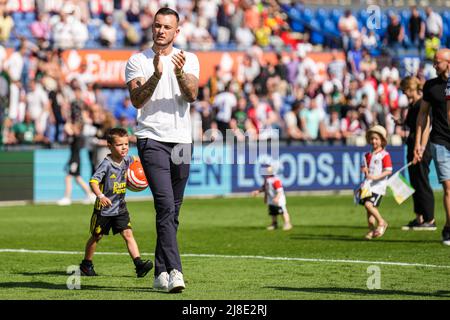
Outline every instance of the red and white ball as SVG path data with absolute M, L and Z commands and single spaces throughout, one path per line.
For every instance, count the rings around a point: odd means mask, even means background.
M 148 187 L 148 183 L 145 174 L 144 170 L 140 161 L 134 161 L 129 167 L 127 171 L 127 189 L 134 192 L 139 192 L 144 190 Z

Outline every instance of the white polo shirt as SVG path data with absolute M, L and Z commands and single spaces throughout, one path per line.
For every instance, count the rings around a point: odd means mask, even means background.
M 171 59 L 172 55 L 179 53 L 179 49 L 173 48 L 172 52 L 166 56 L 161 55 L 160 60 L 163 65 L 163 70 L 161 78 L 151 98 L 145 103 L 143 107 L 137 110 L 137 127 L 135 132 L 136 138 L 148 138 L 163 142 L 176 143 L 192 143 L 189 103 L 182 96 L 174 71 L 174 65 Z M 142 52 L 132 55 L 126 64 L 125 77 L 127 83 L 135 78 L 142 77 L 146 81 L 151 77 L 154 72 L 153 59 L 155 54 L 151 48 Z M 192 74 L 199 79 L 199 62 L 197 57 L 194 53 L 185 52 L 186 61 L 183 70 L 186 73 Z

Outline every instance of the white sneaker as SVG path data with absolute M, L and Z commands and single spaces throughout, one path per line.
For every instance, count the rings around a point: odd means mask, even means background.
M 86 197 L 84 201 L 83 199 L 83 204 L 94 204 L 96 200 L 97 196 L 96 198 L 95 194 L 90 194 L 87 198 Z
M 72 200 L 66 197 L 63 198 L 57 201 L 57 204 L 60 206 L 66 206 L 71 205 L 72 202 L 70 201 Z
M 169 277 L 168 290 L 171 293 L 179 293 L 183 290 L 185 289 L 185 284 L 183 278 L 183 274 L 174 268 L 170 273 Z
M 159 274 L 159 276 L 154 278 L 153 288 L 159 290 L 168 291 L 169 275 L 167 272 L 163 272 Z
M 291 230 L 293 227 L 291 223 L 285 223 L 283 227 L 283 230 L 286 231 Z

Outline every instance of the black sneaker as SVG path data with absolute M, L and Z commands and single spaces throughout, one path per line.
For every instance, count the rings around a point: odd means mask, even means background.
M 450 227 L 444 227 L 444 229 L 442 231 L 442 237 L 443 241 L 442 239 L 444 245 L 450 246 Z
M 406 225 L 402 226 L 402 230 L 406 231 L 411 230 L 413 230 L 413 228 L 418 226 L 421 225 L 417 220 L 418 219 L 415 219 L 411 221 Z
M 138 266 L 136 266 L 136 274 L 138 278 L 144 277 L 153 267 L 153 265 L 152 261 L 148 260 L 146 261 L 145 261 L 141 264 Z
M 411 228 L 415 231 L 435 231 L 437 228 L 435 223 L 433 222 L 424 222 L 424 223 L 414 226 Z
M 89 265 L 82 263 L 80 265 L 80 271 L 82 276 L 97 276 L 97 275 L 94 269 L 94 265 L 92 264 Z

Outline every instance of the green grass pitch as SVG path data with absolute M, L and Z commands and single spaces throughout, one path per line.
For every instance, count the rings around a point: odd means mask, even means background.
M 390 225 L 383 238 L 369 241 L 363 239 L 366 229 L 365 212 L 361 206 L 354 206 L 351 196 L 288 196 L 288 207 L 294 227 L 291 231 L 268 231 L 264 229 L 270 220 L 261 198 L 213 199 L 185 199 L 181 212 L 178 238 L 187 289 L 181 294 L 174 295 L 153 291 L 151 274 L 139 279 L 135 277 L 134 266 L 126 251 L 125 243 L 119 235 L 105 237 L 99 244 L 97 251 L 121 254 L 97 254 L 93 260 L 99 277 L 81 279 L 81 290 L 69 290 L 66 285 L 68 277 L 67 268 L 80 262 L 88 234 L 92 206 L 77 204 L 67 207 L 48 205 L 36 205 L 0 207 L 0 300 L 11 299 L 211 299 L 225 300 L 258 299 L 450 299 L 450 248 L 441 245 L 441 231 L 444 219 L 441 193 L 436 193 L 436 214 L 438 230 L 434 232 L 404 232 L 399 228 L 413 217 L 411 199 L 399 207 L 389 195 L 383 199 L 380 210 Z M 135 236 L 144 258 L 153 258 L 155 239 L 154 209 L 152 201 L 128 202 Z M 368 289 L 367 282 L 369 277 L 368 268 L 373 265 L 378 266 L 380 271 L 380 289 Z M 27 249 L 31 252 L 8 252 L 4 249 Z M 400 264 L 383 264 L 383 262 L 404 263 Z M 47 250 L 52 252 L 35 252 L 35 250 Z

